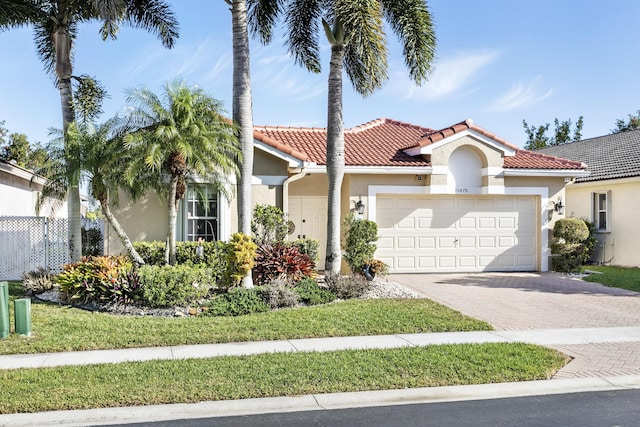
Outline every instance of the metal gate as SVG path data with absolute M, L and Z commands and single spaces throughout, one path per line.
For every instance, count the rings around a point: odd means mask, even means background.
M 24 272 L 32 271 L 40 267 L 48 268 L 53 274 L 60 273 L 64 264 L 69 263 L 70 259 L 68 247 L 68 224 L 66 218 L 24 217 L 0 217 L 0 280 L 21 280 Z

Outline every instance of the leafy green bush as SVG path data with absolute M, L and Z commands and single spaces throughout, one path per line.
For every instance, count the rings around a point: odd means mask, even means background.
M 264 244 L 258 247 L 255 258 L 256 264 L 253 270 L 253 277 L 254 281 L 260 284 L 264 284 L 274 280 L 282 275 L 287 279 L 293 281 L 298 281 L 310 276 L 313 274 L 313 263 L 308 255 L 300 253 L 297 247 L 287 245 L 283 243 L 275 244 Z
M 373 257 L 377 247 L 375 243 L 378 238 L 378 231 L 377 224 L 372 221 L 357 218 L 352 214 L 345 218 L 344 223 L 346 227 L 344 247 L 344 258 L 349 265 L 352 271 L 359 273 L 363 270 L 366 261 Z
M 221 277 L 225 268 L 224 266 L 225 242 L 220 241 L 210 242 L 177 242 L 176 247 L 176 264 L 189 264 L 193 265 L 200 264 L 204 264 L 218 272 L 216 277 Z M 164 261 L 165 243 L 160 241 L 154 241 L 150 242 L 134 242 L 133 245 L 137 252 L 144 259 L 146 265 L 164 265 Z M 203 257 L 198 256 L 196 250 L 200 244 L 203 248 Z
M 306 278 L 297 284 L 294 288 L 298 295 L 300 301 L 307 305 L 313 305 L 324 304 L 333 301 L 337 298 L 336 294 L 326 289 L 320 288 L 317 282 L 310 278 Z
M 590 260 L 593 255 L 595 248 L 597 244 L 597 239 L 595 236 L 595 223 L 592 222 L 585 218 L 580 218 L 587 226 L 589 233 L 589 237 L 585 240 L 581 242 L 585 245 L 585 251 L 582 260 L 583 264 Z
M 144 265 L 138 271 L 143 292 L 143 302 L 152 307 L 158 307 L 187 306 L 198 302 L 210 296 L 211 291 L 215 288 L 216 283 L 213 269 L 201 266 L 178 265 L 174 266 L 162 266 Z
M 22 288 L 26 295 L 39 294 L 53 288 L 54 286 L 54 278 L 48 269 L 39 266 L 36 270 L 24 273 L 22 277 Z
M 369 288 L 369 283 L 364 276 L 357 274 L 348 275 L 334 274 L 330 274 L 325 277 L 325 282 L 329 290 L 335 294 L 338 298 L 343 299 L 359 298 L 364 295 Z
M 294 241 L 289 243 L 289 245 L 297 248 L 300 253 L 308 255 L 313 263 L 313 269 L 317 271 L 317 267 L 319 260 L 319 247 L 320 243 L 317 239 L 305 238 L 303 239 L 298 239 Z
M 83 258 L 81 262 L 65 265 L 62 273 L 57 276 L 55 280 L 60 286 L 60 290 L 68 301 L 86 304 L 91 302 L 98 303 L 105 303 L 109 302 L 126 303 L 137 301 L 141 296 L 141 288 L 136 275 L 131 273 L 132 265 L 128 258 L 122 257 L 104 256 L 106 257 L 91 257 Z
M 225 264 L 226 268 L 224 274 L 222 283 L 224 287 L 229 288 L 239 285 L 244 277 L 254 268 L 257 245 L 252 241 L 251 237 L 239 232 L 233 234 L 230 241 L 225 245 Z
M 289 232 L 289 224 L 286 215 L 277 207 L 269 205 L 259 205 L 254 206 L 253 216 L 251 224 L 251 230 L 254 242 L 258 245 L 269 243 L 273 243 L 284 242 Z
M 212 316 L 235 316 L 251 314 L 269 311 L 268 305 L 264 302 L 256 288 L 249 289 L 243 288 L 233 288 L 227 292 L 218 296 L 210 302 L 208 309 L 203 311 L 203 315 Z
M 589 229 L 585 221 L 577 218 L 564 218 L 556 221 L 553 231 L 553 237 L 551 245 L 552 261 L 552 269 L 561 272 L 575 272 L 579 271 L 585 257 L 586 249 L 585 241 L 589 240 Z

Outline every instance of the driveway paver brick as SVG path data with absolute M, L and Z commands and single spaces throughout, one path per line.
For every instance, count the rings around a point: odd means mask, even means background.
M 595 283 L 586 282 L 577 277 L 551 273 L 483 273 L 479 274 L 435 274 L 391 275 L 388 280 L 400 283 L 427 297 L 457 310 L 465 314 L 489 322 L 496 330 L 525 330 L 530 329 L 636 327 L 640 325 L 640 294 L 617 288 L 611 288 Z M 556 378 L 599 377 L 618 375 L 640 375 L 640 342 L 622 343 L 600 343 L 573 345 L 553 345 L 552 347 L 573 357 L 573 361 L 556 374 Z

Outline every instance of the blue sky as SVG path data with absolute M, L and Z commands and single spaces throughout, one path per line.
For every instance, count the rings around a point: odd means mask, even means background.
M 394 34 L 389 34 L 389 80 L 381 90 L 364 99 L 352 91 L 349 82 L 345 79 L 344 115 L 345 127 L 353 127 L 381 116 L 437 129 L 471 118 L 478 125 L 520 146 L 526 142 L 521 120 L 536 125 L 553 122 L 553 118 L 577 120 L 580 115 L 584 116 L 583 138 L 608 134 L 617 120 L 640 109 L 639 55 L 640 35 L 637 18 L 640 14 L 640 2 L 632 0 L 593 1 L 433 0 L 428 2 L 435 21 L 438 43 L 435 70 L 427 84 L 417 88 L 408 78 Z M 158 93 L 166 82 L 179 78 L 201 86 L 231 110 L 232 57 L 230 12 L 224 0 L 183 0 L 172 2 L 180 25 L 180 37 L 174 49 L 166 51 L 157 39 L 141 30 L 123 29 L 117 40 L 104 42 L 99 37 L 97 24 L 81 25 L 75 53 L 74 74 L 93 75 L 105 85 L 110 97 L 104 105 L 106 119 L 125 107 L 124 89 L 143 85 Z M 329 57 L 328 45 L 323 52 L 323 73 L 315 76 L 296 66 L 286 52 L 281 39 L 277 38 L 270 46 L 263 46 L 256 42 L 251 44 L 254 124 L 266 125 L 326 127 L 326 75 Z M 48 127 L 62 127 L 59 94 L 36 56 L 30 28 L 0 32 L 0 119 L 11 132 L 26 133 L 31 141 L 48 141 Z

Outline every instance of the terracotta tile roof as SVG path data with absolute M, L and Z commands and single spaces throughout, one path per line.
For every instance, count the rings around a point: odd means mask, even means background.
M 359 126 L 345 130 L 345 165 L 350 166 L 429 166 L 429 162 L 421 158 L 410 156 L 403 152 L 403 148 L 410 144 L 415 144 L 425 134 L 434 130 L 423 127 L 383 118 L 374 120 Z M 314 162 L 320 165 L 326 165 L 326 128 L 308 128 L 257 126 L 254 133 L 256 139 L 278 148 L 275 144 L 282 144 L 289 147 L 293 152 L 298 153 L 297 158 Z
M 542 154 L 559 156 L 587 163 L 590 173 L 589 177 L 578 177 L 575 182 L 584 182 L 633 177 L 640 177 L 640 129 L 582 140 L 547 148 L 536 151 Z
M 472 130 L 516 152 L 515 156 L 505 157 L 504 168 L 527 169 L 586 169 L 583 163 L 523 150 L 501 138 L 477 126 L 469 119 L 444 129 L 437 130 L 384 118 L 380 118 L 350 129 L 345 129 L 345 165 L 350 166 L 430 166 L 430 162 L 420 156 L 413 157 L 406 154 L 404 150 L 430 145 L 468 129 Z M 253 134 L 256 139 L 276 148 L 301 160 L 312 161 L 319 165 L 326 165 L 326 128 L 309 128 L 257 126 Z

